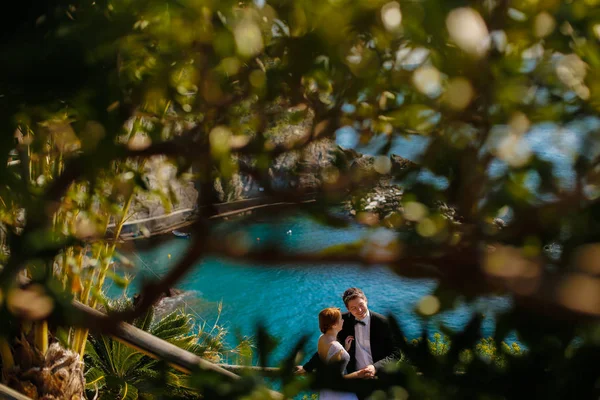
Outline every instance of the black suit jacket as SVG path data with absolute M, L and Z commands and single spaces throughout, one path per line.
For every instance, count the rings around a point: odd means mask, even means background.
M 371 352 L 373 360 L 373 365 L 378 373 L 384 364 L 397 358 L 397 347 L 387 318 L 382 315 L 369 310 L 370 314 L 370 336 Z M 341 315 L 344 321 L 343 329 L 339 332 L 337 339 L 343 346 L 348 336 L 355 336 L 355 327 L 356 319 L 348 312 Z M 355 354 L 356 348 L 355 339 L 351 345 L 349 352 L 350 356 L 350 361 L 347 367 L 347 372 L 350 373 L 356 371 L 356 359 Z M 318 368 L 321 363 L 318 353 L 315 353 L 309 361 L 303 366 L 306 371 L 310 372 Z

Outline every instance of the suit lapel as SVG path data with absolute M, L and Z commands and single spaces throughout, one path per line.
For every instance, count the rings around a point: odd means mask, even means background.
M 348 365 L 348 372 L 354 372 L 356 369 L 356 339 L 355 322 L 355 318 L 349 313 L 345 323 L 349 325 L 347 329 L 343 328 L 347 333 L 344 338 L 351 336 L 355 337 L 348 352 L 350 356 L 350 361 Z M 345 342 L 341 344 L 345 346 Z
M 378 338 L 378 322 L 379 322 L 377 318 L 372 311 L 370 311 L 371 315 L 370 320 L 369 333 L 370 337 L 371 353 L 374 362 L 378 353 L 378 349 L 380 344 Z
M 348 320 L 350 326 L 348 330 L 348 336 L 353 336 L 354 338 L 353 343 L 352 341 L 351 347 L 349 353 L 351 357 L 351 359 L 355 359 L 356 343 L 355 318 L 352 315 Z

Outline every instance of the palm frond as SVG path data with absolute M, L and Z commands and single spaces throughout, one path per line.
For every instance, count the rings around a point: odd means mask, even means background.
M 106 384 L 105 380 L 106 376 L 103 370 L 99 368 L 93 367 L 87 370 L 85 374 L 86 386 L 86 390 L 91 390 L 102 389 Z
M 155 311 L 154 307 L 149 307 L 143 315 L 133 321 L 132 325 L 133 325 L 144 331 L 149 331 L 152 325 L 155 315 Z
M 159 398 L 162 392 L 156 392 L 157 388 L 155 382 L 165 379 L 168 386 L 169 399 L 194 399 L 198 397 L 189 381 L 189 377 L 172 369 L 164 370 L 165 365 L 107 336 L 93 334 L 88 341 L 86 356 L 90 370 L 88 374 L 90 381 L 95 383 L 103 381 L 100 399 L 148 399 Z M 152 309 L 134 322 L 135 325 L 157 337 L 204 358 L 214 361 L 221 361 L 224 354 L 231 352 L 237 354 L 247 353 L 238 349 L 228 350 L 224 345 L 226 330 L 215 323 L 210 330 L 206 330 L 206 325 L 197 327 L 195 318 L 181 310 L 177 310 L 159 318 L 158 319 Z M 111 310 L 122 310 L 132 303 L 124 298 L 110 303 Z M 251 345 L 245 347 L 251 350 Z M 93 390 L 94 386 L 87 389 Z
M 90 336 L 87 341 L 86 346 L 85 359 L 87 364 L 97 367 L 103 370 L 109 370 L 110 368 L 108 361 L 109 359 L 108 354 L 111 349 L 105 347 L 106 343 L 92 336 Z
M 137 400 L 138 398 L 138 390 L 134 385 L 130 384 L 125 381 L 120 392 L 119 393 L 119 399 L 122 400 Z
M 166 340 L 170 343 L 176 345 L 176 346 L 181 348 L 187 350 L 193 346 L 197 343 L 197 339 L 193 336 L 178 336 L 180 337 L 176 337 Z
M 130 383 L 125 380 L 112 376 L 107 376 L 105 380 L 106 380 L 106 385 L 109 390 L 111 395 L 113 396 L 112 399 L 117 400 L 138 400 L 138 391 L 137 387 Z
M 180 336 L 189 335 L 194 326 L 194 318 L 190 315 L 183 314 L 179 311 L 175 311 L 167 315 L 161 319 L 151 328 L 150 333 L 162 339 L 166 340 Z
M 128 371 L 134 370 L 139 368 L 141 363 L 141 365 L 145 364 L 142 362 L 147 356 L 135 350 L 131 349 L 132 351 L 128 352 L 122 351 L 120 356 L 122 357 L 119 361 L 120 369 L 123 376 L 125 376 Z

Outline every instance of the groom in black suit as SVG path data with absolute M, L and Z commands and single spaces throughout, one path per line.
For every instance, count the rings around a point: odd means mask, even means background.
M 344 325 L 337 338 L 340 343 L 344 344 L 347 338 L 351 337 L 350 357 L 350 361 L 347 367 L 347 373 L 363 370 L 366 377 L 374 377 L 383 367 L 387 363 L 397 358 L 397 351 L 388 319 L 382 315 L 369 310 L 367 299 L 363 291 L 357 288 L 349 288 L 344 293 L 342 297 L 348 312 L 343 314 Z M 317 352 L 305 365 L 297 368 L 297 372 L 310 372 L 316 369 L 321 362 Z

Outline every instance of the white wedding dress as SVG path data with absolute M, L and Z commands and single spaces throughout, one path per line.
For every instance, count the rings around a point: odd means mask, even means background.
M 340 343 L 334 340 L 329 347 L 327 356 L 326 363 L 329 363 L 330 359 L 335 355 L 341 351 L 342 372 L 344 375 L 347 366 L 350 360 L 350 356 L 348 353 Z M 332 391 L 333 390 L 321 390 L 319 393 L 319 400 L 358 400 L 357 396 L 353 393 Z

